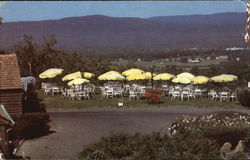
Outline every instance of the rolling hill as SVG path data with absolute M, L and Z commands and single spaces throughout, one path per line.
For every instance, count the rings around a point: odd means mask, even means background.
M 202 48 L 210 48 L 223 47 L 240 46 L 244 45 L 242 33 L 244 33 L 245 13 L 218 13 L 220 14 L 206 15 L 174 16 L 144 18 L 122 17 L 111 17 L 100 15 L 96 15 L 77 17 L 70 17 L 57 20 L 35 21 L 25 21 L 4 23 L 0 25 L 0 48 L 4 49 L 13 47 L 17 42 L 21 40 L 24 35 L 32 35 L 36 41 L 41 42 L 44 37 L 48 37 L 54 34 L 58 42 L 58 47 L 80 49 L 86 47 L 132 47 L 141 48 L 145 47 L 160 48 Z

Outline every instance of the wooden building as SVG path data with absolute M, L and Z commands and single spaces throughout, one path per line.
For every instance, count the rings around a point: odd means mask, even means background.
M 9 138 L 9 130 L 10 132 L 12 128 L 15 123 L 10 116 L 3 105 L 0 104 L 0 150 L 1 150 L 0 152 L 4 152 L 3 153 L 5 157 L 5 158 L 9 159 L 9 158 L 12 154 L 10 149 Z
M 4 55 L 0 55 L 0 104 L 2 104 L 5 106 L 6 110 L 12 118 L 19 117 L 22 113 L 22 86 L 19 68 L 16 55 L 14 54 L 2 54 Z

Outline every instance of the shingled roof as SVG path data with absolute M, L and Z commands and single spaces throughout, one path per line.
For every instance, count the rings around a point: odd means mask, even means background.
M 5 55 L 0 55 L 0 90 L 5 89 L 21 89 L 22 87 L 21 81 L 19 68 L 16 55 L 14 54 L 3 54 Z

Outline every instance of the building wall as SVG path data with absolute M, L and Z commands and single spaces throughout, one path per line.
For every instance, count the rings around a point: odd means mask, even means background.
M 3 123 L 2 125 L 0 121 L 0 138 L 1 138 L 0 143 L 0 147 L 3 153 L 6 154 L 7 153 L 6 142 L 6 135 L 5 134 L 6 128 L 4 124 Z
M 22 94 L 21 90 L 0 90 L 0 104 L 2 104 L 4 105 L 6 110 L 12 118 L 19 117 L 22 113 Z

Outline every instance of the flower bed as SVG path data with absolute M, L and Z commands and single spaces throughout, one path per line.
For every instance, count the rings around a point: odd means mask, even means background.
M 159 104 L 161 100 L 162 90 L 160 89 L 153 88 L 150 88 L 146 89 L 146 92 L 144 96 L 147 100 L 148 103 L 151 104 Z
M 195 134 L 203 134 L 205 137 L 216 140 L 219 145 L 223 145 L 225 142 L 229 142 L 233 144 L 233 146 L 237 145 L 238 141 L 241 140 L 246 140 L 246 139 L 250 134 L 250 115 L 248 114 L 237 112 L 214 112 L 216 113 L 212 113 L 200 116 L 201 117 L 196 117 L 184 116 L 173 123 L 169 129 L 171 135 L 178 135 L 183 134 L 187 132 L 191 132 Z

